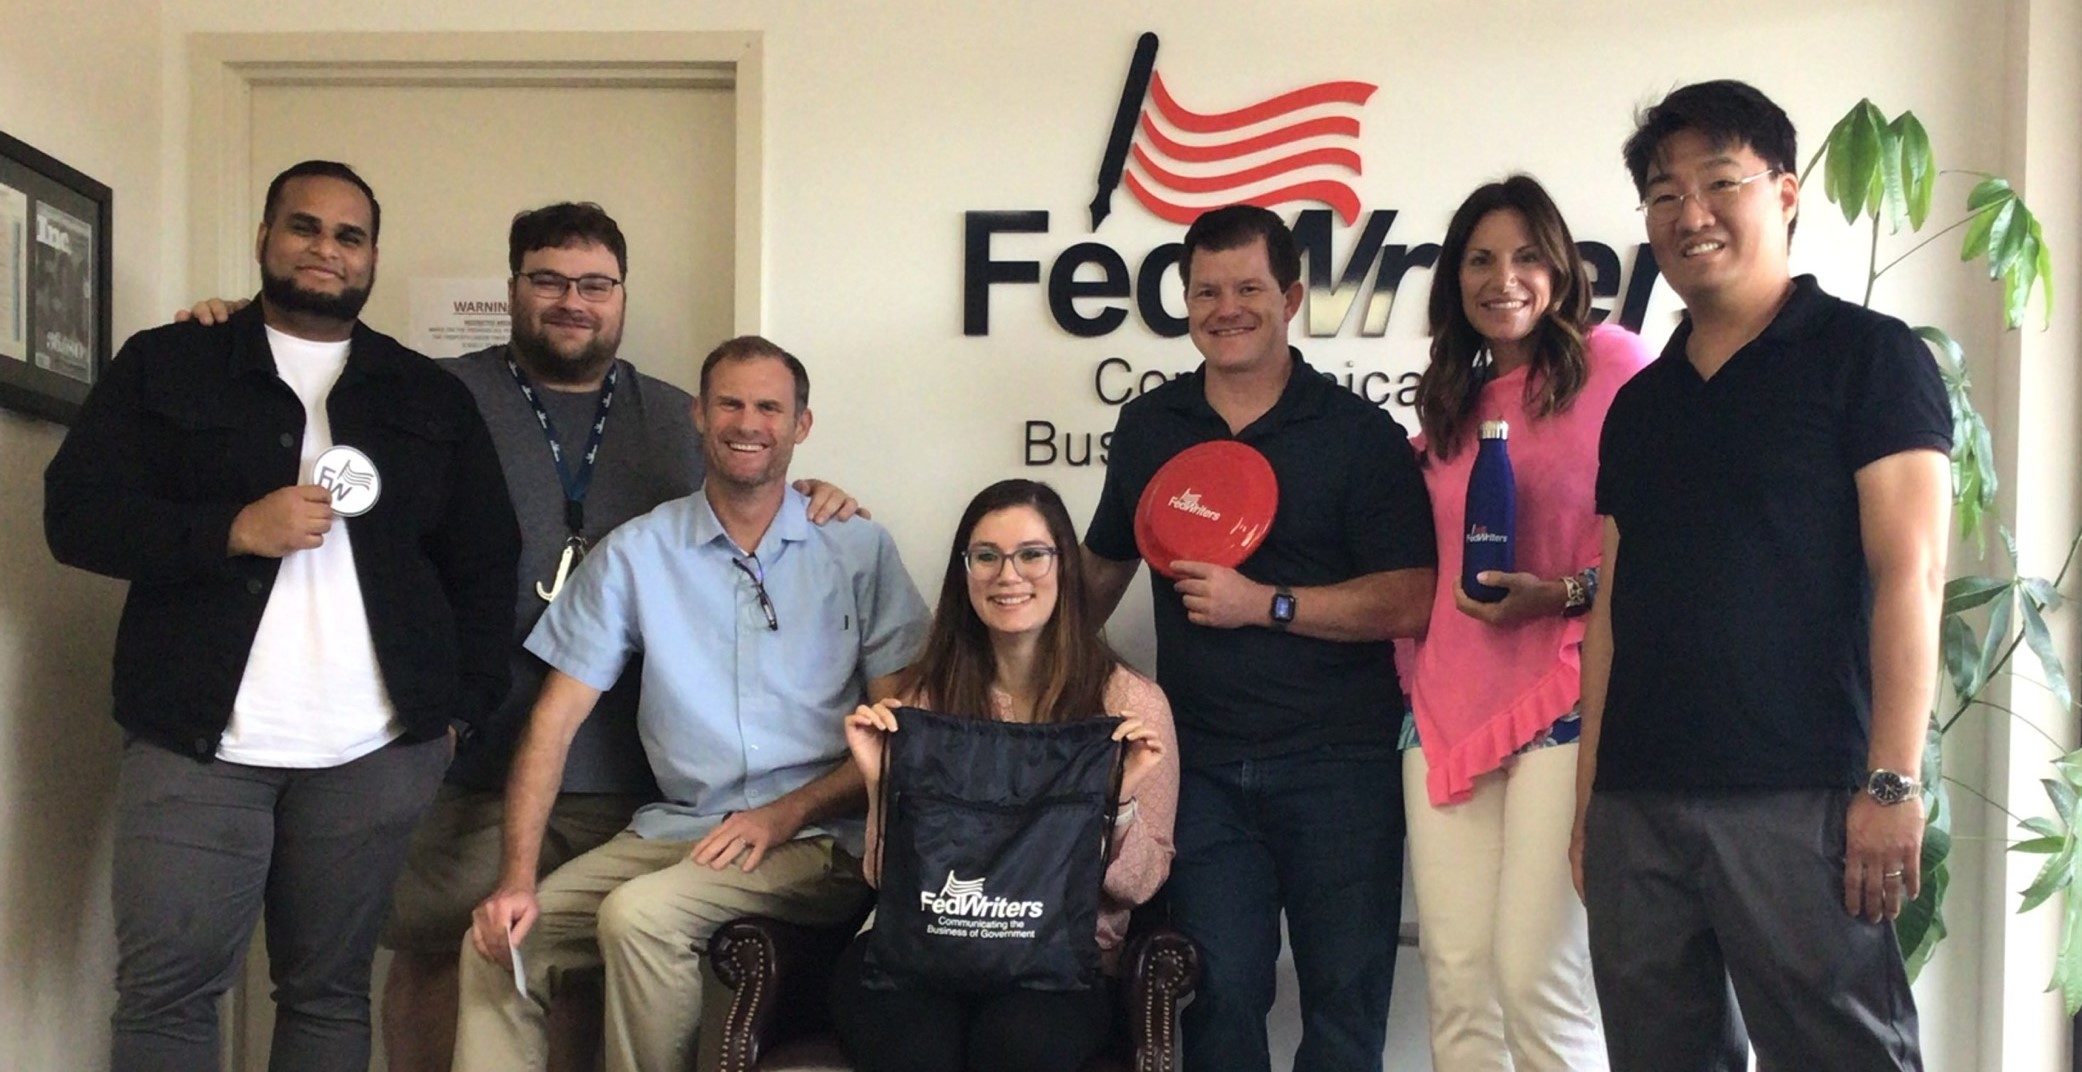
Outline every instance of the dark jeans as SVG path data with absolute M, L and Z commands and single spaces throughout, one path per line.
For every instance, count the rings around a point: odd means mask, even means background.
M 1265 1072 L 1271 1067 L 1265 1021 L 1273 1002 L 1283 909 L 1300 989 L 1303 1037 L 1292 1068 L 1297 1072 L 1379 1072 L 1397 952 L 1404 838 L 1400 756 L 1392 744 L 1329 747 L 1263 760 L 1184 770 L 1175 833 L 1176 856 L 1167 888 L 1173 923 L 1201 946 L 1203 975 L 1181 1018 L 1186 1072 Z
M 834 972 L 832 1010 L 840 1041 L 860 1072 L 1077 1072 L 1106 1049 L 1113 1028 L 1114 982 L 1105 976 L 1092 988 L 1080 991 L 1052 992 L 1018 989 L 992 995 L 927 989 L 875 990 L 861 985 L 864 939 L 855 939 L 842 956 Z
M 112 888 L 119 958 L 111 1067 L 126 1072 L 200 1072 L 219 1068 L 218 999 L 235 980 L 257 917 L 265 912 L 267 946 L 277 1009 L 269 1068 L 275 1072 L 365 1072 L 370 1059 L 369 988 L 373 950 L 410 834 L 430 801 L 450 755 L 447 740 L 394 744 L 339 767 L 316 769 L 261 768 L 225 762 L 202 763 L 135 738 L 125 745 L 121 767 Z
M 1755 1041 L 1762 1072 L 1787 1072 L 1824 1067 L 1839 1072 L 1921 1072 L 1916 1015 L 1893 926 L 1852 918 L 1842 904 L 1846 812 L 1850 789 L 1702 793 L 1597 791 L 1587 811 L 1584 877 L 1593 967 L 1613 1072 L 1738 1072 L 1747 1067 L 1747 1039 Z

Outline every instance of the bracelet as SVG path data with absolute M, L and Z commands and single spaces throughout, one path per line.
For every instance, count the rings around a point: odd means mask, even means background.
M 1113 824 L 1117 827 L 1125 825 L 1134 819 L 1137 813 L 1137 807 L 1136 800 L 1132 798 L 1117 808 Z

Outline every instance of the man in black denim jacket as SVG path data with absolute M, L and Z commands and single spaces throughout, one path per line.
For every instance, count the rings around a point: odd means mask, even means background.
M 344 165 L 314 160 L 287 170 L 271 184 L 256 246 L 264 282 L 261 301 L 217 327 L 180 324 L 134 335 L 98 384 L 46 475 L 46 535 L 60 561 L 132 581 L 116 642 L 113 714 L 128 733 L 121 772 L 113 885 L 119 948 L 113 1067 L 128 1069 L 206 1069 L 217 1063 L 215 1000 L 228 985 L 257 915 L 266 912 L 278 1011 L 271 1068 L 309 1070 L 367 1068 L 369 964 L 394 875 L 454 746 L 497 706 L 506 691 L 519 534 L 494 448 L 468 390 L 433 363 L 357 320 L 374 277 L 380 209 L 365 183 Z M 355 447 L 376 470 L 375 500 L 351 518 L 338 516 L 317 457 L 334 446 Z

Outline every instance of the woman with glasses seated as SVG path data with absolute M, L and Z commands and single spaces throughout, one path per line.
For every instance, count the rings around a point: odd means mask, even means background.
M 901 731 L 892 707 L 906 704 L 952 714 L 984 714 L 1008 722 L 1055 723 L 1107 713 L 1125 717 L 1114 738 L 1128 742 L 1112 851 L 1103 882 L 1097 936 L 1105 972 L 1099 984 L 1082 991 L 971 993 L 921 986 L 890 990 L 866 988 L 861 980 L 863 938 L 855 941 L 837 967 L 833 1001 L 840 1039 L 861 1072 L 901 1070 L 960 1072 L 1075 1072 L 1105 1049 L 1113 1023 L 1115 976 L 1130 909 L 1152 896 L 1168 875 L 1178 781 L 1177 746 L 1168 702 L 1155 684 L 1126 667 L 1101 639 L 1086 598 L 1076 534 L 1062 501 L 1049 486 L 1024 479 L 991 484 L 972 500 L 957 526 L 927 647 L 905 678 L 899 703 L 860 708 L 846 720 L 847 739 L 875 802 L 882 772 L 883 734 Z M 869 881 L 879 885 L 877 827 L 871 804 L 866 854 Z

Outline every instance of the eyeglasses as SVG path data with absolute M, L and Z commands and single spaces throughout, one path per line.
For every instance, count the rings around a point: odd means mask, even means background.
M 745 560 L 733 558 L 732 563 L 752 581 L 758 603 L 763 613 L 770 631 L 778 631 L 778 621 L 775 606 L 763 584 L 763 569 L 754 556 L 748 564 Z
M 1759 180 L 1780 174 L 1777 169 L 1767 169 L 1741 178 L 1718 178 L 1708 180 L 1703 188 L 1694 192 L 1666 191 L 1652 194 L 1636 207 L 1651 220 L 1658 223 L 1667 223 L 1679 218 L 1686 199 L 1694 199 L 1710 212 L 1718 212 L 1731 204 L 1743 188 Z
M 600 302 L 608 300 L 623 281 L 606 275 L 589 274 L 574 278 L 549 270 L 517 273 L 516 278 L 526 280 L 537 297 L 547 300 L 561 299 L 571 287 L 575 286 L 580 296 L 590 302 Z
M 1035 581 L 1047 576 L 1053 568 L 1059 553 L 1055 547 L 1040 545 L 1021 546 L 1008 553 L 990 545 L 981 545 L 964 552 L 963 556 L 969 577 L 979 581 L 989 581 L 999 576 L 1005 563 L 1009 561 L 1015 574 L 1021 579 Z

